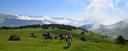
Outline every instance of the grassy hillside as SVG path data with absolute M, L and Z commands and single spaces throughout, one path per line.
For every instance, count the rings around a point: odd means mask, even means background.
M 29 28 L 25 29 L 0 29 L 0 51 L 127 51 L 128 49 L 128 45 L 119 45 L 112 42 L 104 39 L 94 33 L 94 35 L 93 35 L 89 32 L 85 32 L 85 35 L 82 36 L 88 41 L 81 41 L 80 38 L 80 34 L 81 30 L 78 29 L 70 31 L 73 33 L 73 38 L 72 47 L 68 49 L 63 49 L 63 47 L 65 47 L 67 45 L 66 42 L 62 41 L 64 42 L 60 42 L 57 38 L 56 41 L 54 38 L 53 42 L 48 43 L 44 43 L 42 42 L 43 40 L 41 36 L 43 32 L 44 33 L 48 31 L 50 31 L 53 35 L 54 36 L 58 35 L 60 32 L 64 32 L 66 34 L 67 31 L 68 33 L 68 30 L 51 29 L 46 29 L 36 28 Z M 20 36 L 21 37 L 21 41 L 8 41 L 9 36 L 13 34 L 16 34 Z M 35 33 L 36 36 L 37 34 L 37 38 L 35 38 L 29 37 L 30 33 Z

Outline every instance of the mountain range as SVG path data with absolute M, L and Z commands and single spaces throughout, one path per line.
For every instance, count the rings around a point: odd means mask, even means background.
M 12 26 L 10 27 L 15 26 L 20 26 L 25 25 L 38 24 L 63 24 L 75 26 L 79 26 L 84 22 L 79 19 L 74 19 L 74 17 L 58 17 L 44 16 L 29 16 L 17 15 L 3 14 L 0 13 L 0 26 Z M 81 22 L 82 22 L 82 23 L 81 24 Z
M 91 31 L 97 32 L 99 34 L 106 36 L 110 39 L 116 39 L 119 35 L 123 35 L 122 36 L 126 38 L 124 39 L 128 39 L 128 20 L 127 22 L 128 19 L 123 19 L 125 20 L 122 20 L 118 22 L 111 25 L 107 25 L 97 24 L 87 24 L 83 26 L 82 27 L 82 28 L 87 29 Z
M 7 26 L 11 27 L 18 26 L 28 25 L 37 24 L 42 24 L 43 22 L 39 20 L 23 20 L 17 19 L 17 16 L 4 14 L 0 14 L 0 26 Z

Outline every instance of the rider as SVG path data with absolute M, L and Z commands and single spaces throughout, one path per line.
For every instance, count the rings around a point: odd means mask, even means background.
M 73 33 L 69 32 L 68 31 L 67 36 L 68 42 L 67 40 L 68 46 L 66 47 L 71 47 L 72 35 L 72 34 Z
M 67 33 L 68 39 L 72 39 L 72 33 L 70 32 Z

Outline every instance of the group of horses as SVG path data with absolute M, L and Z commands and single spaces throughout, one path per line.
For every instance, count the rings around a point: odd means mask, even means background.
M 68 46 L 67 44 L 67 47 L 71 47 L 72 38 L 68 38 L 67 34 L 66 36 L 62 33 L 56 36 L 59 37 L 60 41 L 64 41 L 67 42 Z M 49 32 L 42 34 L 43 41 L 46 42 L 52 42 L 53 38 L 52 34 Z M 32 35 L 29 37 L 38 37 L 34 35 L 34 33 L 29 34 Z
M 42 36 L 44 40 L 44 42 L 52 42 L 52 40 L 53 38 L 51 33 L 50 32 L 46 32 L 48 33 L 42 34 Z M 58 35 L 59 39 L 62 40 L 66 41 L 67 42 L 71 42 L 72 40 L 72 38 L 69 38 L 62 33 Z

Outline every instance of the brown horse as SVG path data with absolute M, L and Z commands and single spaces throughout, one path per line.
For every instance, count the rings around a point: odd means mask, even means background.
M 49 31 L 48 33 L 47 31 L 47 34 L 43 34 L 42 37 L 44 37 L 44 42 L 52 42 L 52 36 Z

